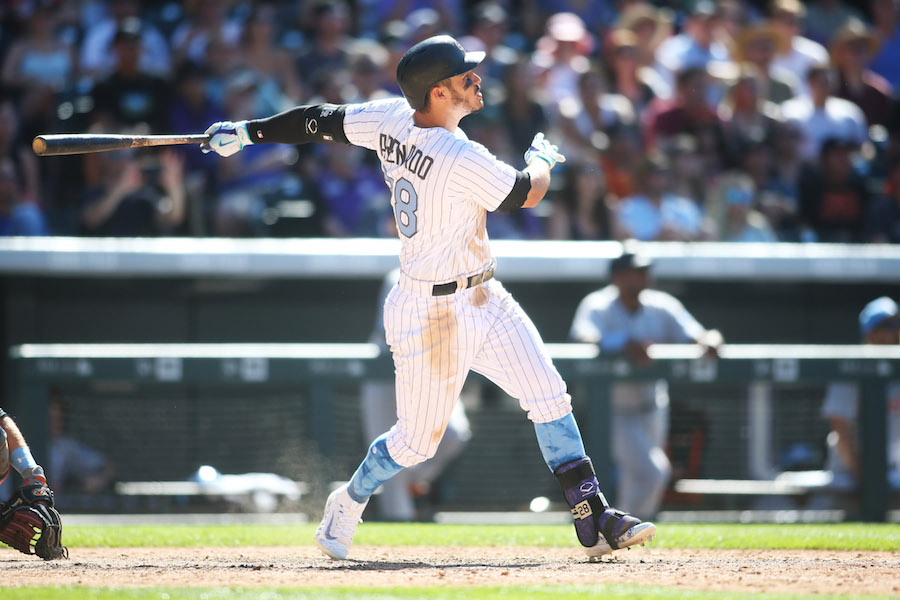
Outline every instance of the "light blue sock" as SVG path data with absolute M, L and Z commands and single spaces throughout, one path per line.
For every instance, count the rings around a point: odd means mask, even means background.
M 386 442 L 387 432 L 375 439 L 370 447 L 365 458 L 351 478 L 348 488 L 348 493 L 355 502 L 365 502 L 374 492 L 378 487 L 390 479 L 404 468 L 391 458 L 388 452 Z
M 581 435 L 573 414 L 571 412 L 567 415 L 554 421 L 546 423 L 535 423 L 535 430 L 540 448 L 545 461 L 551 470 L 555 471 L 558 467 L 569 462 L 582 458 L 586 455 Z

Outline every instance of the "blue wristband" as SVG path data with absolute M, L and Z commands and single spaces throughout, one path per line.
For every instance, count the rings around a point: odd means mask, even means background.
M 32 468 L 32 469 L 38 466 L 28 447 L 21 446 L 10 452 L 10 462 L 19 474 L 23 474 L 25 470 Z

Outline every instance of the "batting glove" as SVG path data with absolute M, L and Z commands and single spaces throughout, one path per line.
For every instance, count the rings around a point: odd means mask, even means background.
M 244 148 L 254 143 L 250 138 L 247 126 L 247 120 L 236 122 L 227 121 L 214 123 L 204 133 L 210 136 L 209 140 L 201 145 L 201 149 L 204 154 L 214 152 L 224 157 L 231 156 Z
M 549 164 L 551 169 L 559 162 L 565 162 L 565 156 L 560 153 L 558 147 L 546 140 L 542 132 L 538 132 L 535 136 L 530 147 L 526 152 L 524 156 L 527 165 L 533 158 L 538 157 L 545 161 Z

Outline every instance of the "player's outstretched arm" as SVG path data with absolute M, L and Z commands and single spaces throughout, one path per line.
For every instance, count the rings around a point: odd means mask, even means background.
M 543 133 L 539 132 L 534 138 L 531 145 L 525 155 L 526 167 L 524 171 L 531 178 L 531 188 L 528 193 L 523 208 L 529 208 L 537 205 L 543 198 L 549 188 L 551 170 L 559 162 L 565 162 L 565 157 L 558 151 L 558 147 L 549 143 L 545 138 Z
M 234 122 L 228 121 L 214 123 L 204 132 L 209 136 L 209 140 L 201 145 L 201 150 L 205 153 L 213 152 L 225 157 L 233 155 L 247 146 L 259 143 L 283 143 L 296 145 L 313 142 L 334 142 L 349 143 L 344 131 L 343 122 L 346 105 L 320 104 L 318 105 L 303 105 L 266 118 Z

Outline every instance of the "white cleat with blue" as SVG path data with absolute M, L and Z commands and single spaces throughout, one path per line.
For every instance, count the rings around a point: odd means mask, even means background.
M 656 531 L 656 526 L 651 522 L 639 522 L 628 529 L 613 539 L 614 544 L 610 544 L 601 532 L 598 543 L 593 546 L 584 548 L 584 550 L 589 557 L 596 558 L 610 553 L 616 550 L 627 548 L 637 545 L 643 545 L 654 538 Z
M 361 516 L 368 502 L 358 503 L 351 498 L 347 490 L 349 484 L 344 484 L 329 495 L 326 504 L 323 518 L 314 536 L 316 544 L 323 553 L 334 559 L 345 559 L 348 555 L 354 534 L 358 523 L 362 522 Z

